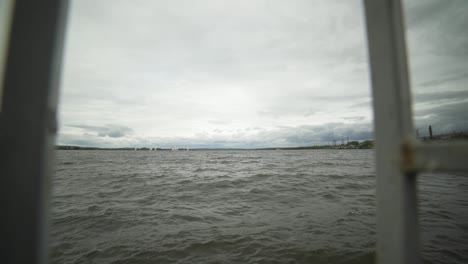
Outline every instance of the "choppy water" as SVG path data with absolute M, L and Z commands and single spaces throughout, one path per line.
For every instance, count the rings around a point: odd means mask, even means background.
M 173 152 L 117 151 L 58 151 L 53 187 L 51 239 L 51 263 L 275 263 L 372 263 L 375 244 L 375 180 L 373 150 L 305 150 L 301 151 L 207 151 Z M 452 175 L 423 175 L 420 179 L 421 219 L 423 226 L 424 257 L 427 263 L 468 263 L 468 177 Z

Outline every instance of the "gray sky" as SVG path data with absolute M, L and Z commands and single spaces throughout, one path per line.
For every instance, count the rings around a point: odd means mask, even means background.
M 74 0 L 70 9 L 60 104 L 60 117 L 59 144 L 110 147 L 143 146 L 154 147 L 241 147 L 300 146 L 325 143 L 335 138 L 348 137 L 354 140 L 372 139 L 372 116 L 364 21 L 361 1 L 347 0 L 298 0 L 290 1 L 270 0 L 130 1 L 110 0 L 104 1 Z M 410 58 L 415 105 L 415 120 L 418 128 L 432 123 L 435 131 L 443 131 L 468 129 L 468 90 L 466 85 L 468 76 L 468 0 L 443 0 L 406 1 Z

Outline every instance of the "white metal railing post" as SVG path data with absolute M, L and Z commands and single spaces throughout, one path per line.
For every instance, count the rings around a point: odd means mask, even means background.
M 377 263 L 384 264 L 396 263 L 415 264 L 420 263 L 419 237 L 417 211 L 416 176 L 414 172 L 407 172 L 402 169 L 402 151 L 405 141 L 411 141 L 413 132 L 411 102 L 406 54 L 403 14 L 400 0 L 365 0 L 365 8 L 373 99 L 376 152 L 377 194 Z

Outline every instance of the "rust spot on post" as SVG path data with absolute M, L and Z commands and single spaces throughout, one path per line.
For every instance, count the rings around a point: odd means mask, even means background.
M 401 168 L 404 173 L 409 174 L 414 174 L 417 172 L 415 167 L 415 153 L 414 144 L 410 141 L 404 141 L 401 146 Z

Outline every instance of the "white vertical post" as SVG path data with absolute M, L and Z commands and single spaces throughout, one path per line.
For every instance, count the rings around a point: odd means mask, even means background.
M 365 0 L 365 8 L 372 84 L 376 149 L 377 191 L 377 263 L 384 264 L 396 263 L 413 264 L 420 264 L 419 239 L 419 234 L 417 218 L 417 199 L 415 174 L 402 172 L 402 154 L 403 142 L 411 139 L 413 133 L 412 116 L 405 43 L 404 30 L 405 30 L 400 0 Z

